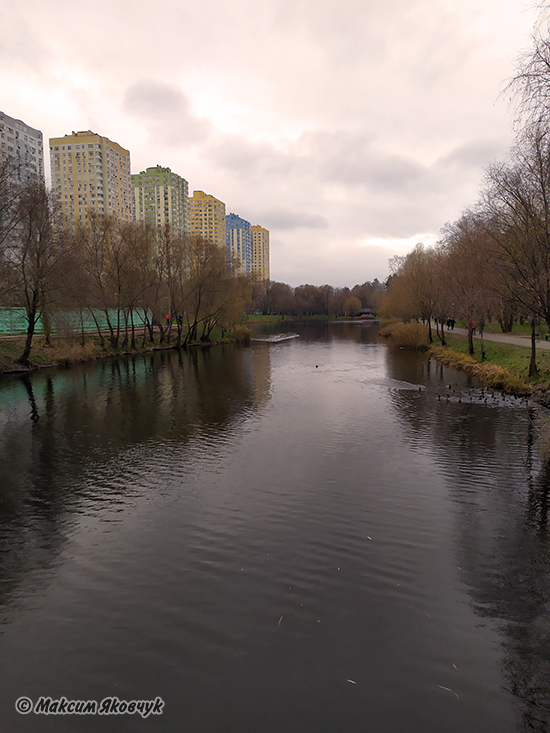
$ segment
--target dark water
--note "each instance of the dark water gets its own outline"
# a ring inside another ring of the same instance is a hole
[[[550,564],[547,520],[549,479],[537,458],[535,409],[514,402],[470,403],[472,386],[466,377],[412,352],[392,351],[377,342],[375,327],[351,324],[289,327],[299,338],[254,342],[250,348],[229,347],[186,353],[168,352],[0,381],[0,731],[25,731],[341,732],[406,733],[547,731],[550,719]],[[166,704],[161,717],[17,715],[15,699],[42,695],[73,700],[151,700],[160,695]]]

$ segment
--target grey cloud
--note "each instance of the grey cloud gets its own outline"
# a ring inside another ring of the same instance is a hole
[[[331,181],[352,185],[391,190],[407,187],[421,179],[425,174],[426,169],[421,165],[409,159],[396,155],[379,153],[372,151],[363,151],[359,147],[355,151],[351,151],[347,157],[332,156],[323,163],[322,170],[324,176]]]
[[[473,177],[472,171],[449,174],[449,164],[423,165],[407,157],[378,150],[374,137],[368,134],[342,130],[338,131],[312,131],[304,134],[284,152],[267,143],[251,143],[239,136],[226,137],[209,146],[208,155],[213,163],[228,172],[233,183],[232,195],[253,183],[256,188],[256,202],[263,198],[264,206],[255,205],[255,211],[250,211],[250,202],[239,192],[241,209],[248,208],[248,215],[273,231],[291,231],[303,228],[321,231],[333,227],[349,236],[388,236],[392,238],[406,238],[416,231],[438,230],[442,222],[456,215],[449,203],[458,198],[467,202]],[[294,207],[271,205],[270,201],[282,201],[287,196],[289,178],[295,184],[300,181],[300,203]],[[449,160],[475,159],[476,145],[449,153]],[[339,191],[346,199],[333,195],[331,191]]]
[[[507,145],[505,141],[501,141],[491,139],[469,141],[456,147],[448,154],[439,158],[435,165],[437,167],[456,169],[478,169],[484,167],[494,160],[504,155],[507,149]]]
[[[53,51],[45,39],[42,28],[37,27],[26,17],[10,17],[10,9],[2,7],[2,33],[0,37],[0,57],[5,68],[11,67],[12,71],[16,70],[25,74],[30,70],[40,74],[51,61],[53,56]],[[11,7],[13,13],[16,7]]]
[[[376,151],[373,136],[365,133],[360,134],[347,131],[329,132],[318,131],[305,133],[297,144],[298,151],[307,151],[308,162],[316,167],[319,175],[326,182],[379,189],[400,189],[415,183],[425,175],[425,167],[407,157]]]
[[[260,221],[268,228],[276,230],[294,230],[299,228],[324,229],[328,228],[328,220],[322,216],[305,212],[281,208],[268,210],[259,213],[254,219]]]
[[[251,143],[239,136],[229,136],[211,145],[207,152],[208,157],[218,166],[248,176],[282,178],[291,173],[302,179],[314,177],[320,182],[388,190],[401,189],[419,181],[426,173],[425,167],[406,157],[378,152],[374,149],[372,136],[341,131],[336,133],[317,131],[304,133],[297,142],[284,153],[268,143]]]
[[[178,85],[146,79],[137,82],[128,87],[124,95],[123,108],[125,112],[139,118],[147,125],[151,138],[171,147],[181,147],[205,140],[210,133],[211,125],[208,121],[199,119],[192,114],[190,102],[186,95],[182,92]]]
[[[246,175],[251,176],[277,175],[289,173],[296,165],[294,158],[276,149],[273,145],[266,143],[251,143],[236,134],[222,138],[210,146],[205,152],[212,162],[221,167],[231,171],[238,171],[238,176]]]

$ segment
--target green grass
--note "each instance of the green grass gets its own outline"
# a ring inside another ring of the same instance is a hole
[[[334,320],[336,317],[325,315],[318,314],[314,315],[305,315],[301,316],[293,315],[244,315],[244,321],[248,324],[273,323],[282,321],[289,322],[320,321]]]
[[[278,322],[284,319],[281,315],[244,315],[244,322],[249,324],[262,323],[267,323]],[[288,320],[288,317],[285,318]]]
[[[528,321],[523,324],[522,325],[516,322],[514,322],[511,334],[521,336],[531,336],[531,327]],[[500,325],[497,320],[490,322],[485,322],[484,331],[488,333],[494,333],[498,334],[503,333]],[[550,332],[547,324],[543,323],[537,326],[537,332],[542,338]],[[457,321],[455,326],[462,328],[466,328],[468,324],[464,321]],[[475,333],[478,333],[477,328]]]
[[[480,340],[476,338],[474,342],[475,351],[473,357],[473,362],[481,367],[497,367],[503,370],[508,374],[509,378],[502,377],[504,386],[500,387],[508,391],[517,391],[518,378],[532,389],[550,389],[550,351],[542,350],[537,350],[537,361],[538,375],[532,378],[528,376],[530,357],[530,348],[526,343],[526,347],[490,341],[484,341],[485,359],[481,360],[481,349]],[[452,353],[459,355],[455,365],[470,372],[487,383],[487,379],[493,379],[495,373],[489,368],[484,378],[483,369],[479,370],[462,360],[463,357],[469,357],[468,344],[467,338],[449,333],[448,344],[444,349],[452,360]],[[435,357],[439,358],[442,353],[438,348],[433,352]],[[434,347],[438,343],[434,339]]]

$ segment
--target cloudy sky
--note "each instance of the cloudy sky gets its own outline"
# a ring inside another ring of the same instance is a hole
[[[160,163],[188,179],[190,190],[201,189],[225,201],[226,209],[271,230],[271,279],[291,283],[349,285],[388,276],[388,257],[409,251],[417,242],[434,243],[442,226],[475,202],[484,166],[505,154],[512,141],[511,110],[500,93],[514,71],[517,55],[528,46],[538,11],[527,0],[235,0],[223,3],[218,0],[96,0],[84,3],[77,0],[3,0],[0,9],[0,110],[42,130],[47,147],[49,138],[88,128],[130,149],[133,173]]]

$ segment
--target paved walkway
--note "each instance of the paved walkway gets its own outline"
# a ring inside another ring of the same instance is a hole
[[[516,334],[515,335],[495,332],[495,333],[484,331],[484,341],[493,341],[521,346],[528,348],[531,348],[530,336],[523,336]],[[537,340],[536,347],[537,349],[550,350],[550,341],[543,340]],[[467,329],[457,328],[448,332],[445,326],[445,334],[450,333],[450,334],[454,333],[467,336]],[[432,326],[433,331],[434,343],[438,340],[435,331],[435,325]],[[480,337],[477,330],[474,338],[479,339]]]

